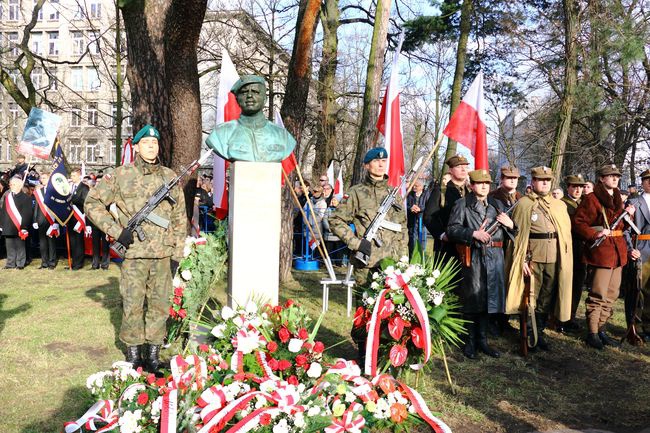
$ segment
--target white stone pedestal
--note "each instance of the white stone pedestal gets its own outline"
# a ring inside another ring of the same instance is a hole
[[[281,163],[252,162],[236,161],[230,170],[229,197],[229,278],[228,301],[229,306],[245,305],[250,300],[278,305],[279,273],[279,254],[281,223]]]

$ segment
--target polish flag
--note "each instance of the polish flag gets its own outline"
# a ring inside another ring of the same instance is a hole
[[[122,146],[121,165],[129,164],[133,162],[134,156],[134,151],[131,137],[128,137]]]
[[[225,47],[222,51],[222,60],[216,104],[216,125],[238,119],[241,113],[241,110],[236,101],[235,95],[230,90],[240,77]],[[214,153],[213,158],[213,200],[216,217],[221,220],[227,216],[228,212],[228,199],[226,179],[226,175],[229,163]]]
[[[390,80],[386,91],[377,124],[377,128],[385,137],[385,147],[389,155],[387,171],[389,177],[388,184],[394,187],[400,186],[402,176],[405,174],[404,159],[401,118],[399,96],[399,79],[398,62],[402,45],[404,38],[404,33],[401,33],[399,41],[392,63]]]
[[[334,170],[333,161],[332,161],[329,166],[327,170],[328,183],[331,185],[334,185],[335,181],[334,174]]]
[[[287,176],[297,167],[298,163],[294,153],[292,152],[288,157],[281,161],[282,168]],[[284,127],[284,124],[280,112],[274,109],[274,123],[279,126]],[[284,177],[282,176],[281,183],[282,187],[285,184]]]
[[[475,169],[489,169],[488,161],[487,140],[487,133],[485,121],[485,114],[483,98],[483,74],[481,70],[476,77],[459,105],[452,115],[448,124],[443,132],[446,136],[470,149],[475,159]]]
[[[339,171],[338,176],[335,182],[333,189],[334,189],[333,193],[335,197],[339,200],[342,198],[343,194],[343,186],[342,171],[342,167]]]

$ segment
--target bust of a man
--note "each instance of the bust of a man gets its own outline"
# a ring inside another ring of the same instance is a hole
[[[266,99],[266,83],[262,77],[247,74],[234,84],[231,91],[235,95],[242,112],[239,119],[227,122],[216,127],[205,141],[209,147],[224,159],[231,161],[275,162],[280,162],[290,155],[296,145],[296,141],[287,130],[268,121],[264,116],[263,109]]]

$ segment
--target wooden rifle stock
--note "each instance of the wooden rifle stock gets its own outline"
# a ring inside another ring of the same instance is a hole
[[[634,287],[635,291],[635,300],[630,322],[626,333],[621,342],[627,340],[630,344],[635,346],[644,344],[644,340],[638,334],[636,330],[636,322],[638,314],[640,301],[640,296],[643,282],[642,269],[643,265],[641,257],[635,261],[635,283]],[[634,249],[637,249],[638,239],[638,234],[634,239]]]

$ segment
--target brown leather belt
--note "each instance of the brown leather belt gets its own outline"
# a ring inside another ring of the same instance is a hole
[[[529,238],[530,239],[556,239],[557,237],[557,232],[551,232],[549,233],[530,233]]]
[[[641,234],[637,236],[637,239],[641,241],[645,241],[650,240],[650,234]]]
[[[501,248],[503,248],[503,242],[501,241],[494,241],[496,242],[491,242],[485,245],[488,247]]]

